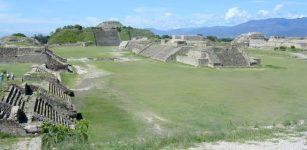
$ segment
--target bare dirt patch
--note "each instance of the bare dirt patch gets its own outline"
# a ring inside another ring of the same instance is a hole
[[[207,143],[203,143],[197,146],[188,149],[191,150],[302,150],[307,149],[307,132],[304,132],[302,136],[296,137],[292,136],[283,138],[276,138],[264,141],[251,141],[243,143],[235,142],[225,142]]]

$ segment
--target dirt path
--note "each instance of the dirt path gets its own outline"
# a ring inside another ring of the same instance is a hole
[[[96,68],[96,66],[89,64],[88,65],[87,63],[86,68],[84,68],[80,66],[73,66],[76,68],[77,72],[78,73],[80,77],[77,82],[78,82],[76,87],[73,89],[71,90],[78,91],[87,91],[97,86],[96,80],[104,76],[110,75],[112,73],[105,71],[104,71],[100,69]]]
[[[299,59],[306,60],[307,60],[307,55],[300,53],[292,53],[293,56]]]
[[[82,99],[83,99],[86,94],[88,94],[89,91],[94,88],[101,90],[107,91],[111,93],[117,97],[122,103],[122,104],[121,108],[133,114],[138,118],[139,118],[144,121],[148,128],[146,132],[154,133],[156,134],[160,134],[163,132],[163,128],[161,127],[160,122],[166,122],[166,120],[159,116],[142,108],[138,108],[129,98],[125,93],[113,87],[109,87],[105,85],[102,85],[101,82],[104,78],[105,77],[112,74],[111,72],[108,72],[98,68],[94,65],[90,64],[88,64],[84,67],[80,67],[82,66],[75,65],[76,71],[79,75],[80,77],[77,82],[77,86],[73,89],[71,90],[78,91],[76,96]],[[129,58],[124,58],[122,54],[115,52],[114,51],[113,55],[119,57],[123,61],[128,60],[132,60]],[[85,104],[84,103],[82,100],[78,101],[77,107],[81,107]],[[81,59],[82,62],[87,61],[86,59]]]
[[[307,150],[307,132],[304,132],[302,136],[296,137],[295,136],[284,138],[272,139],[264,141],[252,141],[244,143],[232,142],[227,142],[207,143],[203,143],[191,148],[188,149],[191,150]]]

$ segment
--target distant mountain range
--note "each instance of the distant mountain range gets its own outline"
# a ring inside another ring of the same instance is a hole
[[[307,37],[307,19],[306,17],[304,18],[292,19],[276,18],[261,20],[254,20],[241,24],[234,26],[216,26],[212,27],[190,28],[185,28],[165,31],[153,29],[149,29],[156,34],[161,35],[192,35],[201,34],[205,36],[210,35],[211,35],[219,37],[230,37],[232,38],[247,32],[261,32],[267,35],[268,36],[277,36],[300,37]]]

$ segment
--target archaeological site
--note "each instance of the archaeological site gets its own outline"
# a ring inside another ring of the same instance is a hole
[[[307,50],[307,38],[301,37],[294,37],[276,36],[272,36],[268,38],[262,33],[258,32],[248,32],[250,33],[243,34],[236,38],[232,42],[232,44],[242,46],[246,48],[269,48],[288,47],[293,47],[305,50]]]
[[[34,47],[2,46],[0,48],[0,63],[12,64],[23,63],[28,63],[33,64],[32,70],[27,73],[19,80],[4,87],[2,92],[4,96],[0,98],[0,132],[9,133],[19,135],[24,135],[28,133],[37,133],[40,131],[40,127],[43,122],[50,122],[54,124],[60,124],[74,129],[74,121],[82,119],[82,115],[78,113],[71,101],[71,97],[74,96],[74,92],[61,83],[60,72],[64,72],[68,73],[72,72],[71,65],[67,63],[67,60],[55,54],[47,48],[38,46]],[[5,74],[1,73],[1,83],[4,79]]]
[[[0,150],[307,150],[307,16],[307,3],[302,0],[291,0],[183,1],[157,0],[151,1],[132,0],[126,1],[101,1],[97,0],[87,1],[65,0],[34,1],[0,0]]]
[[[168,40],[163,40],[160,42],[151,42],[148,40],[138,40],[124,41],[120,44],[119,49],[127,49],[139,55],[166,62],[169,61],[175,61],[186,64],[198,67],[206,66],[215,68],[224,67],[251,67],[260,65],[261,60],[257,58],[252,58],[248,56],[237,46],[227,45],[229,46],[215,46],[209,41],[203,37],[199,36],[182,35],[180,36],[172,36],[172,39]]]

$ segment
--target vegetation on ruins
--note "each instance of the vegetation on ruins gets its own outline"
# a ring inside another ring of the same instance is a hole
[[[61,44],[70,43],[85,42],[89,44],[94,44],[95,42],[95,38],[93,32],[94,31],[90,28],[83,28],[83,27],[79,25],[74,25],[76,26],[64,26],[63,28],[59,28],[53,33],[52,33],[48,42],[48,44]]]
[[[80,150],[82,149],[86,150],[90,148],[90,146],[88,140],[88,129],[89,125],[88,121],[84,120],[82,120],[77,122],[74,129],[69,128],[65,126],[59,125],[54,125],[50,123],[45,122],[42,126],[42,149],[57,149],[61,150],[72,149],[76,149]]]
[[[27,46],[38,46],[40,43],[33,38],[29,37],[23,36],[23,34],[19,33],[17,34],[15,35],[17,36],[7,36],[0,39],[1,45],[7,45],[11,46],[9,45],[20,46],[24,47]]]
[[[124,26],[120,31],[120,36],[122,41],[130,40],[134,37],[147,37],[149,39],[155,38],[155,36],[150,30],[144,29],[140,29],[129,27]]]
[[[94,32],[101,29],[94,27],[90,27],[86,28],[79,25],[70,25],[66,26],[62,27],[64,28],[59,28],[53,33],[51,33],[50,38],[48,42],[48,44],[60,44],[71,43],[84,42],[88,44],[89,45],[95,45],[95,39]],[[120,37],[122,41],[129,40],[130,40],[134,37],[146,37],[150,39],[155,37],[155,36],[151,31],[144,29],[139,29],[125,26],[121,28],[117,28],[118,32],[119,30]]]

